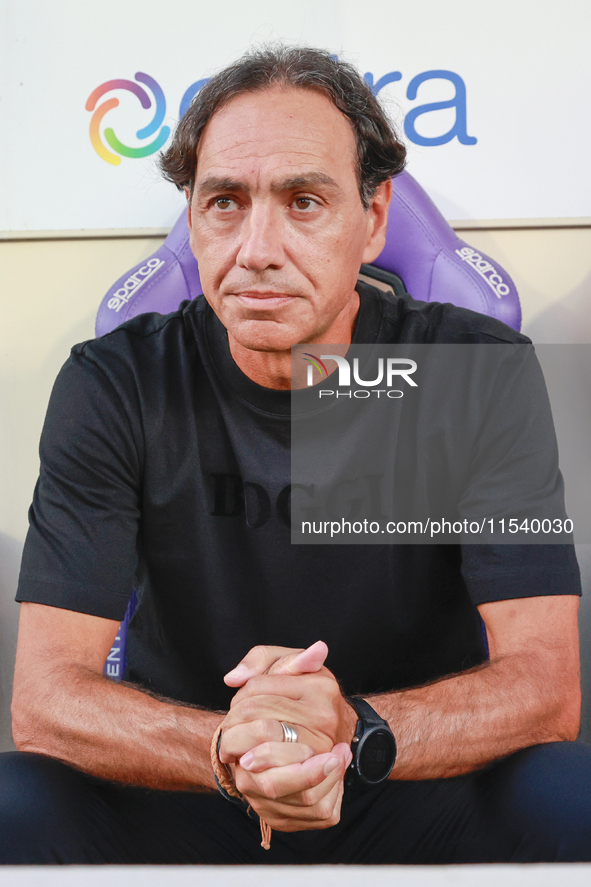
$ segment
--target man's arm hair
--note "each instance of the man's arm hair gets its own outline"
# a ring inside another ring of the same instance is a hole
[[[577,616],[579,598],[573,595],[536,597],[487,603],[478,607],[487,629],[490,659],[485,665],[422,687],[370,698],[370,702],[382,716],[388,719],[397,738],[398,757],[391,779],[429,779],[455,776],[481,767],[498,758],[535,744],[576,739],[579,730],[581,697]]]
[[[371,696],[368,700],[390,724],[398,742],[398,757],[390,778],[414,780],[450,777],[473,771],[520,749],[540,743],[577,738],[580,704],[577,616],[578,596],[548,596],[502,601],[481,605],[480,611],[487,628],[491,658],[487,664],[417,688]],[[271,719],[283,719],[295,726],[317,754],[335,743],[351,743],[356,716],[327,669],[308,675],[272,674],[277,649],[260,647],[249,652],[238,668],[225,677],[227,682],[239,687],[224,723],[221,759],[233,763],[236,783],[246,799],[269,824],[284,831],[331,827],[339,820],[342,794],[336,794],[331,779],[311,781],[307,767],[325,755],[295,766],[295,745],[292,766],[273,750],[293,747],[269,744]],[[333,754],[345,745],[333,746]]]
[[[118,622],[28,603],[22,609],[13,704],[15,741],[19,749],[51,755],[102,778],[165,789],[203,790],[214,787],[209,758],[210,739],[224,715],[197,710],[156,699],[132,687],[111,682],[102,676],[103,663],[117,632]],[[442,778],[468,772],[519,749],[538,743],[577,738],[580,702],[577,618],[578,597],[554,596],[495,602],[479,607],[487,628],[491,658],[488,664],[423,687],[368,697],[373,707],[391,723],[400,750],[391,779]],[[330,703],[335,714],[327,720],[325,675],[314,689],[314,675],[307,675],[307,690],[301,700],[302,716],[297,722],[288,685],[285,714],[275,705],[271,716],[265,710],[272,680],[276,701],[282,694],[282,682],[299,681],[293,675],[263,675],[273,663],[260,654],[251,676],[242,682],[250,724],[269,716],[314,729],[318,711],[323,712],[323,729],[330,744],[352,734],[352,710],[345,700]],[[265,775],[265,794],[274,797],[273,767]]]
[[[486,625],[491,659],[483,665],[423,686],[366,697],[379,714],[388,720],[397,740],[398,756],[390,778],[414,780],[444,778],[467,773],[530,745],[577,738],[581,703],[577,616],[579,598],[574,595],[556,595],[497,601],[478,607]],[[265,717],[282,718],[304,728],[307,736],[316,731],[327,743],[352,740],[351,708],[341,694],[336,694],[321,673],[307,676],[299,691],[290,682],[303,680],[295,677],[268,675],[273,648],[265,658],[260,647],[256,656],[248,655],[249,669],[240,673],[242,688],[235,696],[226,723],[233,725],[232,746],[244,755],[239,724],[244,720],[247,735],[252,733],[253,723],[264,723]],[[285,696],[284,710],[278,709],[276,702]],[[273,715],[266,711],[272,699]],[[298,707],[294,707],[293,696],[299,697]]]
[[[151,695],[132,685],[117,683],[103,676],[103,665],[119,628],[118,622],[80,613],[33,603],[22,603],[12,707],[14,739],[17,749],[52,756],[95,776],[124,783],[168,790],[202,791],[215,788],[210,759],[210,746],[213,734],[225,715],[174,703]]]

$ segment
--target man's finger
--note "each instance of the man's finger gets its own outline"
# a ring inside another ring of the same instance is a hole
[[[281,767],[296,763],[302,763],[315,755],[313,749],[303,743],[267,742],[253,748],[241,757],[238,762],[243,769],[251,773],[257,773],[272,767]]]
[[[306,700],[307,707],[311,703],[319,703],[321,698],[325,701],[342,696],[339,685],[331,672],[322,665],[319,671],[311,674],[293,675],[265,675],[253,677],[242,687],[238,689],[231,701],[231,710],[251,699],[248,710],[255,705],[254,698],[263,697],[291,700]]]
[[[258,645],[251,649],[237,665],[224,676],[224,682],[229,686],[241,687],[250,678],[257,675],[265,674],[273,664],[287,654],[297,654],[304,651],[302,647],[298,649],[275,646]]]
[[[251,649],[236,667],[225,675],[224,681],[228,686],[239,687],[244,685],[250,678],[268,673],[277,674],[300,674],[318,671],[322,666],[328,653],[328,648],[324,642],[318,641],[307,649],[260,645]]]
[[[300,675],[319,671],[322,667],[328,654],[328,646],[322,641],[318,641],[301,652],[285,655],[272,664],[267,671],[267,674],[276,675]]]
[[[253,792],[261,797],[271,800],[289,797],[292,803],[302,806],[310,806],[306,799],[306,793],[324,783],[324,794],[328,793],[337,782],[342,778],[348,764],[343,752],[336,746],[333,751],[314,756],[301,763],[296,763],[280,767],[269,768],[259,773],[247,773],[238,765],[235,770],[236,787],[247,797],[252,796]]]
[[[314,749],[315,753],[328,752],[334,744],[330,738],[319,735],[298,725],[296,728],[298,732],[298,743],[285,743],[283,732],[280,721],[271,716],[224,726],[219,751],[220,760],[224,763],[232,763],[251,750],[256,747],[269,742],[291,746],[297,744],[308,745]],[[295,723],[293,719],[286,718],[286,722],[291,724]]]
[[[343,791],[342,780],[338,780],[327,793],[322,795],[321,800],[314,806],[300,806],[292,803],[291,799],[271,801],[260,798],[253,798],[251,805],[257,814],[275,830],[285,832],[325,829],[335,825],[339,822]],[[317,791],[320,789],[313,789],[309,791]]]
[[[232,763],[255,747],[268,743],[281,743],[283,739],[283,733],[280,723],[273,718],[261,718],[250,722],[238,724],[234,726],[224,726],[219,749],[219,757],[222,763]]]

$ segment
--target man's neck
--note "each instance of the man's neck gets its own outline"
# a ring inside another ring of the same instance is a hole
[[[261,351],[248,348],[242,345],[229,333],[228,338],[230,351],[233,359],[242,372],[255,382],[263,387],[279,390],[287,390],[305,387],[306,383],[304,376],[292,378],[292,364],[291,349],[284,351]],[[359,309],[359,298],[357,297],[346,316],[340,319],[339,323],[333,325],[325,334],[308,344],[313,345],[327,344],[347,346],[351,344]]]
[[[229,335],[229,344],[232,357],[237,365],[251,380],[264,387],[276,389],[291,389],[291,352],[272,352],[254,351],[243,346]]]

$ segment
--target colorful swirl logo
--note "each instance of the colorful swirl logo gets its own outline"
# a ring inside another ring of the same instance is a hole
[[[317,356],[309,353],[303,353],[303,359],[309,364],[313,365],[317,369],[321,376],[329,376],[325,365]]]
[[[303,360],[308,363],[307,382],[308,386],[313,385],[313,366],[318,371],[321,377],[328,377],[328,372],[324,363],[320,358],[312,354],[304,352],[302,355]]]
[[[122,143],[117,137],[113,129],[109,127],[104,129],[103,138],[114,152],[109,151],[101,139],[100,125],[107,113],[119,105],[119,100],[113,96],[97,106],[97,102],[108,92],[118,89],[126,90],[136,95],[144,109],[151,108],[152,100],[148,93],[137,83],[126,79],[114,79],[100,85],[90,95],[85,106],[87,111],[94,112],[90,124],[90,139],[95,150],[102,159],[113,165],[121,164],[121,156],[132,158],[140,158],[148,156],[160,149],[170,136],[170,128],[162,125],[166,111],[166,103],[163,91],[157,82],[145,73],[137,72],[134,79],[149,88],[155,100],[155,112],[151,122],[137,131],[136,135],[139,140],[147,139],[161,127],[160,132],[155,139],[143,147],[133,148]]]

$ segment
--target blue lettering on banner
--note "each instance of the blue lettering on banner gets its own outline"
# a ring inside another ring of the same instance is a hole
[[[402,79],[402,72],[394,71],[382,76],[374,85],[374,77],[371,72],[367,72],[364,76],[364,78],[372,90],[372,91],[376,96],[381,89],[392,82],[396,82]]]
[[[404,126],[405,132],[408,138],[415,143],[422,146],[436,146],[445,144],[456,137],[461,144],[468,145],[476,145],[477,139],[468,135],[467,130],[466,89],[463,79],[456,73],[444,70],[430,70],[417,75],[410,82],[407,91],[407,99],[412,100],[416,99],[419,86],[427,80],[438,79],[446,79],[455,85],[456,92],[454,98],[446,101],[428,103],[412,109],[405,115]],[[456,118],[454,126],[445,134],[435,137],[426,137],[419,134],[415,128],[415,122],[420,115],[447,108],[456,108]]]
[[[467,134],[467,106],[466,85],[461,76],[450,70],[435,69],[422,72],[412,78],[407,87],[406,96],[410,101],[414,101],[422,84],[428,81],[436,80],[451,82],[455,88],[455,95],[450,99],[418,105],[407,112],[404,121],[405,134],[410,141],[420,146],[429,147],[443,145],[456,138],[463,145],[469,146],[477,144],[477,139]],[[417,131],[416,124],[419,117],[448,108],[455,109],[455,122],[447,132],[436,136],[426,136]],[[392,71],[385,74],[375,81],[373,72],[366,72],[364,78],[376,96],[387,85],[403,80],[401,71]],[[202,78],[191,84],[184,92],[179,106],[179,120],[183,117],[188,109],[193,98],[211,78]]]
[[[418,89],[427,80],[448,80],[455,86],[455,95],[452,99],[420,105],[410,110],[406,115],[404,122],[405,133],[408,139],[416,144],[427,147],[442,145],[457,137],[460,143],[466,145],[473,145],[477,143],[477,139],[467,134],[467,108],[466,87],[463,79],[454,72],[446,70],[429,70],[421,73],[412,78],[408,86],[406,95],[409,100],[416,100]],[[454,126],[447,132],[439,136],[429,137],[421,135],[416,129],[415,122],[419,116],[448,108],[455,108],[456,116]],[[374,76],[370,71],[363,76],[376,96],[385,86],[402,79],[402,73],[398,71],[393,71],[381,77],[378,81],[374,83]]]
[[[188,109],[193,98],[208,81],[211,78],[204,78],[195,82],[188,87],[182,97],[179,110],[179,121],[183,116]]]

